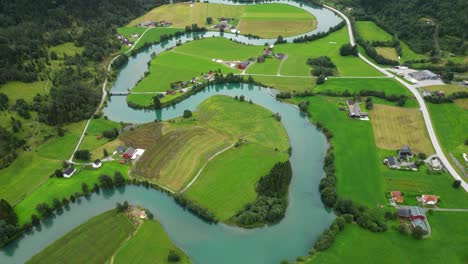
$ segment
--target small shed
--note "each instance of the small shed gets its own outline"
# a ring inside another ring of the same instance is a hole
[[[97,159],[92,163],[92,167],[96,169],[101,167],[102,165],[102,161],[98,159]]]
[[[398,157],[401,159],[407,160],[411,158],[413,158],[414,155],[411,150],[408,146],[404,146],[399,150],[398,151]]]

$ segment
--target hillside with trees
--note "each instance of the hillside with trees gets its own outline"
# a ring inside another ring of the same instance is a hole
[[[413,50],[419,53],[433,52],[439,45],[441,49],[460,55],[466,55],[468,47],[467,38],[468,19],[466,11],[468,8],[468,2],[463,0],[440,1],[436,0],[418,1],[420,0],[392,0],[388,1],[378,0],[337,0],[338,4],[351,7],[355,19],[360,20],[371,20],[392,34],[396,34],[403,40],[409,44]]]

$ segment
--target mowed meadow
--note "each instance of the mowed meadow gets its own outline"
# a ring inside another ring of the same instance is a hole
[[[317,23],[315,17],[306,11],[290,5],[285,4],[271,3],[259,5],[228,5],[208,3],[179,3],[164,5],[156,8],[144,15],[130,22],[128,26],[135,26],[142,22],[149,20],[159,21],[164,20],[172,23],[171,27],[183,28],[195,24],[209,28],[217,23],[219,18],[227,18],[231,19],[230,24],[236,26],[241,34],[250,34],[260,36],[264,38],[275,38],[280,35],[285,36],[292,36],[311,31],[316,28]],[[207,24],[207,18],[213,18],[213,24]]]
[[[243,102],[227,96],[213,96],[206,100],[198,106],[198,110],[191,118],[177,118],[164,124],[163,134],[155,140],[153,144],[147,146],[147,150],[131,171],[135,176],[155,182],[178,192],[188,186],[187,197],[214,212],[220,219],[225,220],[235,213],[247,203],[255,199],[255,183],[262,176],[268,173],[275,163],[287,159],[288,155],[289,141],[285,130],[281,123],[274,118],[273,113],[262,107],[248,102]],[[137,133],[140,137],[149,138],[136,129],[121,136],[121,140],[132,143],[128,138],[135,138],[132,134]],[[200,175],[192,186],[186,185],[201,171]],[[233,144],[241,139],[242,143],[237,147]],[[260,161],[255,158],[260,156],[265,157]],[[219,155],[210,160],[217,152]],[[145,125],[140,128],[144,129],[149,125]],[[227,187],[231,191],[225,191]]]

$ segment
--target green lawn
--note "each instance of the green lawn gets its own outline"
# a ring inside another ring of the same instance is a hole
[[[167,258],[170,250],[175,251],[182,259],[176,263],[184,264],[185,263],[192,263],[182,250],[179,249],[170,239],[165,232],[164,229],[158,221],[145,221],[132,239],[121,248],[116,255],[114,262],[118,264],[121,263],[125,264],[136,263],[140,264],[147,263],[159,263],[157,264],[174,263],[168,261]]]
[[[177,32],[182,32],[185,30],[182,28],[155,28],[151,29],[147,32],[145,34],[140,40],[135,47],[135,48],[139,48],[141,46],[145,43],[150,42],[159,42],[160,40],[160,36],[164,34],[173,34]]]
[[[433,92],[440,91],[444,91],[446,95],[453,94],[451,93],[459,92],[468,91],[468,88],[460,85],[454,84],[448,84],[444,85],[436,85],[424,87],[423,89],[429,91]]]
[[[254,143],[247,143],[239,147],[231,149],[217,157],[208,163],[203,172],[194,184],[188,190],[185,195],[190,199],[213,212],[221,221],[226,221],[241,209],[248,203],[254,201],[256,197],[255,187],[256,183],[261,176],[267,175],[276,162],[286,160],[288,155]]]
[[[261,74],[276,75],[278,72],[279,67],[282,61],[275,58],[266,58],[265,62],[261,63],[256,62],[248,68],[246,72],[250,74]]]
[[[464,144],[464,143],[468,136],[468,118],[468,110],[464,109],[459,105],[455,103],[435,104],[427,103],[431,118],[440,142],[445,153],[451,153],[458,159],[461,164],[464,164],[463,153],[468,153],[468,146]],[[450,156],[447,158],[452,162]],[[457,169],[459,167],[453,166]]]
[[[127,177],[128,165],[122,165],[117,162],[104,162],[102,167],[96,170],[85,170],[75,173],[72,178],[51,178],[27,196],[18,204],[14,208],[21,224],[30,221],[30,216],[37,213],[35,209],[37,204],[45,202],[52,206],[52,200],[56,198],[61,200],[65,198],[69,199],[70,195],[77,193],[82,193],[82,183],[86,183],[91,189],[94,183],[99,183],[98,178],[100,175],[105,174],[114,177],[114,173],[117,171],[121,172],[124,177]],[[61,164],[52,168],[51,173],[57,168],[59,168]],[[48,174],[44,174],[45,177],[48,177]]]
[[[28,263],[91,263],[102,264],[111,257],[125,239],[131,235],[135,228],[124,214],[119,214],[112,210],[97,216],[89,220],[71,231],[61,238],[50,245],[27,262]]]
[[[468,233],[466,229],[466,223],[468,220],[468,213],[464,212],[435,212],[429,218],[433,234],[430,238],[422,240],[416,240],[411,237],[406,237],[400,234],[395,230],[390,230],[384,233],[374,233],[363,229],[355,225],[347,225],[344,230],[338,236],[331,248],[322,253],[319,253],[306,263],[343,263],[343,259],[348,263],[420,263],[468,263],[468,252],[466,248]]]
[[[39,155],[47,158],[61,160],[67,160],[72,153],[77,143],[84,128],[86,120],[80,122],[74,123],[64,126],[64,128],[66,131],[63,137],[56,136],[50,139],[43,144],[42,144],[36,149]]]
[[[400,95],[404,95],[412,97],[412,93],[402,85],[398,82],[390,78],[361,79],[341,78],[329,78],[324,84],[316,86],[314,89],[315,92],[323,92],[329,90],[335,92],[343,92],[347,90],[351,93],[356,93],[361,90],[384,91],[388,95],[393,94]]]
[[[289,77],[267,76],[253,76],[254,80],[259,82],[267,86],[275,88],[282,91],[295,91],[299,92],[308,90],[312,90],[312,88],[316,86],[315,81],[316,83],[316,78],[302,77]]]
[[[356,21],[356,26],[360,36],[367,41],[388,41],[393,39],[393,36],[387,32],[371,21]],[[401,60],[403,61],[412,60],[416,60],[421,59],[427,57],[424,55],[418,54],[411,50],[409,46],[404,42],[400,39],[400,45],[402,49],[402,55]]]
[[[7,95],[9,99],[9,105],[15,104],[17,99],[23,99],[28,102],[32,102],[35,95],[39,94],[43,95],[48,93],[50,83],[45,81],[37,81],[32,83],[16,82],[9,82],[0,86],[0,93],[3,93]]]
[[[385,202],[384,189],[384,179],[379,173],[381,161],[378,159],[378,155],[371,124],[369,121],[360,121],[349,118],[346,112],[339,111],[339,102],[344,102],[344,99],[318,96],[307,98],[297,98],[294,102],[299,102],[307,100],[310,102],[309,111],[314,122],[319,121],[333,133],[333,141],[337,180],[337,191],[339,196],[350,199],[361,204],[364,204],[374,208]]]
[[[339,76],[382,76],[382,74],[358,58],[353,56],[340,56],[339,51],[341,45],[349,42],[349,36],[346,27],[325,37],[312,42],[295,44],[291,43],[279,45],[275,45],[274,52],[284,53],[288,55],[288,59],[284,63],[281,72],[282,75],[297,76],[310,76],[311,67],[306,64],[307,58],[322,56],[329,56],[335,64],[336,64]]]
[[[108,130],[112,130],[113,128],[120,129],[121,125],[117,123],[107,120],[103,118],[93,119],[88,127],[86,134],[80,147],[80,149],[89,150],[91,151],[109,142],[109,139],[104,137],[100,139],[97,138],[98,136],[103,134],[103,131]],[[96,156],[92,158],[97,158]]]
[[[73,56],[76,54],[80,54],[84,51],[84,47],[78,47],[72,42],[66,42],[66,43],[59,45],[50,47],[49,50],[49,52],[55,51],[58,56],[59,59],[63,59],[64,55]]]

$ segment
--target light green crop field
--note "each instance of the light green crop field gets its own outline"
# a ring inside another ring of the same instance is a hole
[[[174,263],[166,260],[170,250],[175,251],[181,258],[181,260],[175,263],[185,264],[192,263],[190,259],[186,256],[184,252],[177,247],[170,239],[165,232],[164,229],[159,222],[150,220],[152,221],[145,221],[134,236],[121,248],[115,256],[114,264],[129,264],[133,263],[137,264],[152,263],[165,264]]]
[[[49,47],[49,52],[55,51],[58,56],[59,59],[63,59],[64,55],[73,56],[76,54],[80,54],[84,51],[84,47],[78,47],[72,42],[68,42],[60,45]]]
[[[22,224],[31,220],[30,218],[32,214],[38,214],[35,209],[37,204],[45,202],[52,206],[52,201],[55,197],[61,201],[64,198],[69,199],[70,195],[77,193],[82,193],[82,183],[86,183],[91,189],[95,183],[99,183],[98,177],[101,175],[110,175],[113,179],[115,171],[119,171],[126,179],[129,166],[120,164],[117,162],[104,162],[101,168],[95,170],[93,169],[78,171],[74,174],[72,178],[50,178],[43,184],[28,195],[16,205],[14,209],[18,216],[19,222]],[[60,164],[52,169],[51,173],[60,166]]]
[[[228,67],[221,63],[212,62],[213,59],[218,59],[226,61],[232,60],[240,61],[245,60],[251,57],[255,57],[261,53],[262,48],[258,46],[250,46],[239,44],[223,38],[208,38],[191,42],[162,53],[155,58],[151,63],[150,68],[150,74],[134,87],[133,92],[162,92],[170,89],[170,83],[178,81],[189,81],[195,77],[200,77],[202,73],[206,73],[211,70],[216,70],[220,69],[224,74],[231,72],[240,74],[239,70]],[[226,52],[228,50],[234,52]]]
[[[246,144],[236,148],[231,149],[217,157],[208,163],[203,172],[194,184],[184,194],[190,199],[213,212],[221,221],[226,221],[244,207],[248,203],[254,201],[256,197],[255,186],[260,177],[267,175],[276,162],[287,160],[288,155],[260,145],[253,143],[246,143]],[[261,160],[257,159],[261,156]]]
[[[443,91],[447,95],[457,92],[464,92],[462,91],[468,92],[468,88],[460,85],[454,84],[447,84],[445,85],[441,85],[427,86],[422,89],[433,92],[439,91]]]
[[[280,35],[285,36],[292,36],[311,31],[316,28],[317,24],[316,19],[309,13],[299,8],[288,5],[272,3],[274,4],[249,5],[245,7],[245,12],[239,21],[238,28],[242,34],[251,34],[261,36],[267,38],[275,38]]]
[[[388,41],[393,39],[392,35],[387,32],[371,21],[356,21],[356,26],[360,36],[367,41]],[[411,49],[404,41],[400,40],[400,45],[402,49],[402,54],[401,61],[414,60],[421,59],[427,57],[422,54],[418,54],[411,50]],[[378,51],[381,55],[386,57],[391,55],[386,51],[382,52]],[[398,60],[397,57],[387,57],[390,59]],[[394,55],[392,51],[392,56]]]
[[[316,78],[304,77],[293,77],[295,78],[280,76],[253,76],[254,80],[259,82],[266,86],[273,87],[279,90],[284,91],[295,91],[300,92],[304,91],[311,90],[316,86],[315,81],[316,83]]]
[[[445,153],[452,153],[461,164],[465,164],[463,157],[463,153],[468,153],[468,146],[463,143],[466,141],[468,134],[468,122],[464,122],[464,120],[468,120],[468,110],[455,103],[435,104],[428,103],[427,105],[430,113],[432,122],[434,126],[439,140]],[[450,156],[447,158],[452,162]],[[459,167],[453,166],[457,169]]]
[[[327,56],[336,64],[339,76],[382,76],[382,74],[358,58],[353,56],[342,56],[339,54],[339,50],[342,45],[349,42],[348,32],[346,28],[344,28],[325,37],[312,42],[295,44],[291,43],[276,45],[274,49],[275,52],[283,53],[288,55],[288,59],[284,63],[281,70],[281,75],[298,76],[310,76],[311,67],[306,64],[307,59],[312,57]]]
[[[412,97],[411,92],[402,85],[396,81],[390,78],[377,78],[373,79],[367,78],[363,79],[341,78],[329,78],[324,84],[316,86],[314,89],[315,92],[324,92],[328,90],[335,92],[343,92],[347,90],[351,93],[356,93],[362,90],[384,91],[387,96],[392,94],[399,95],[404,95]]]
[[[50,83],[45,81],[39,81],[30,83],[18,82],[9,82],[0,86],[0,93],[3,93],[7,95],[9,99],[9,104],[11,105],[15,104],[17,99],[23,99],[28,102],[32,102],[35,95],[39,94],[43,95],[48,93]]]
[[[392,229],[383,233],[373,233],[367,230],[362,229],[356,225],[347,225],[344,230],[337,237],[331,248],[324,252],[317,254],[305,263],[341,263],[344,258],[347,263],[386,263],[390,264],[397,263],[466,263],[468,259],[468,253],[466,249],[466,239],[468,235],[466,228],[466,223],[468,220],[468,213],[464,212],[435,212],[428,217],[432,230],[432,236],[428,239],[416,240],[409,236],[405,236]]]
[[[137,176],[156,181],[161,184],[173,190],[178,190],[186,184],[197,172],[201,165],[212,155],[218,151],[221,150],[227,138],[221,134],[201,127],[191,127],[187,128],[174,129],[161,137],[155,142],[153,146],[147,149],[145,153],[137,163],[133,172]]]
[[[265,62],[262,63],[256,62],[247,69],[246,73],[249,74],[261,74],[276,75],[278,72],[280,65],[282,61],[275,58],[266,58]]]
[[[337,192],[340,197],[351,199],[356,202],[367,205],[373,208],[377,207],[385,202],[384,189],[384,180],[379,171],[382,162],[378,159],[378,155],[371,124],[367,121],[356,120],[348,117],[347,113],[343,111],[339,111],[339,107],[343,105],[345,99],[318,96],[307,98],[298,98],[293,101],[300,102],[307,100],[310,102],[309,111],[314,122],[319,121],[333,133],[333,141],[337,181]]]
[[[388,59],[394,60],[398,61],[398,55],[396,49],[392,47],[376,47],[376,50],[379,54]]]
[[[258,35],[265,38],[275,38],[279,35],[286,36],[292,36],[311,31],[316,28],[317,23],[315,18],[309,13],[299,8],[284,4],[277,3],[251,6],[214,4],[208,3],[178,3],[157,7],[146,14],[130,22],[129,25],[134,26],[144,21],[151,20],[159,21],[164,20],[171,22],[173,27],[177,27],[182,28],[188,25],[196,24],[200,26],[204,26],[208,28],[218,23],[218,19],[223,17],[233,19],[230,24],[236,26],[239,31],[243,34],[251,34]],[[208,17],[213,18],[213,24],[209,25],[205,22]]]
[[[124,240],[131,235],[135,228],[124,214],[119,214],[112,210],[97,216],[91,219],[74,229],[70,232],[50,245],[26,263],[103,263],[110,258]]]
[[[248,141],[260,144],[273,149],[277,149],[285,152],[289,147],[289,140],[286,131],[280,122],[275,119],[270,111],[257,105],[246,102],[240,102],[230,97],[224,96],[212,96],[203,102],[198,108],[200,112],[199,117],[200,123],[206,127],[230,136],[235,139],[242,137]],[[246,97],[246,101],[250,99]]]
[[[101,146],[108,143],[110,140],[104,137],[98,140],[98,136],[103,134],[103,131],[108,130],[112,130],[113,128],[120,129],[121,125],[117,123],[107,120],[103,118],[93,119],[87,129],[86,134],[80,147],[81,150],[88,150],[92,151]],[[94,158],[99,158],[97,157],[91,157]]]

